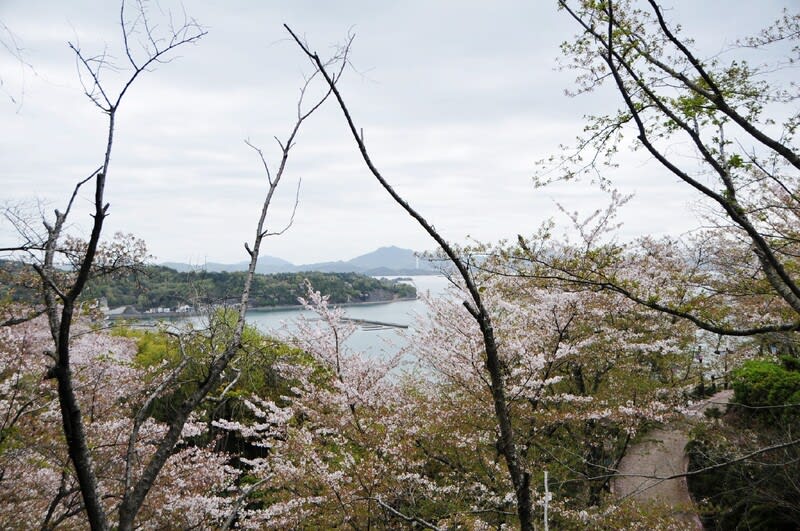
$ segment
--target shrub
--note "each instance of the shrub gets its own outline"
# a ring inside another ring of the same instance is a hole
[[[734,372],[733,385],[735,393],[735,402],[748,406],[762,407],[767,406],[777,406],[797,403],[800,398],[800,373],[772,361],[752,360],[744,363],[742,367]]]

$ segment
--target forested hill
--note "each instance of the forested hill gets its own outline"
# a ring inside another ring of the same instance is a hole
[[[140,311],[156,308],[169,308],[239,302],[246,272],[211,272],[203,271],[181,272],[162,266],[148,266],[141,273],[119,277],[105,277],[92,279],[82,295],[83,300],[106,298],[109,307],[133,306]],[[355,273],[295,272],[297,273],[255,274],[249,302],[252,308],[291,305],[298,305],[298,297],[306,295],[305,279],[309,280],[314,288],[329,296],[332,303],[375,302],[416,297],[416,290],[412,285]],[[0,260],[0,298],[36,303],[38,290],[34,288],[36,276],[28,266],[15,262]]]
[[[149,266],[142,274],[120,278],[95,279],[85,292],[87,298],[106,298],[109,307],[134,306],[141,311],[153,308],[174,308],[185,305],[210,304],[238,302],[244,283],[246,272],[208,272],[204,271],[180,272],[161,266]],[[407,284],[351,273],[298,272],[300,273],[260,274],[255,275],[250,298],[251,307],[266,307],[298,304],[298,297],[306,295],[305,279],[309,280],[315,289],[330,297],[330,301],[334,303],[389,301],[398,298],[416,297],[416,288]]]

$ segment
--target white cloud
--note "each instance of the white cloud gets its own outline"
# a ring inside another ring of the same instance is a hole
[[[307,62],[286,37],[283,21],[307,36],[314,48],[324,53],[353,27],[357,34],[352,57],[358,72],[348,72],[341,88],[361,126],[378,167],[448,237],[461,242],[466,235],[492,240],[531,231],[548,217],[559,216],[554,201],[587,211],[606,201],[596,190],[573,184],[535,191],[531,182],[535,162],[574,140],[585,113],[612,109],[617,103],[612,92],[571,100],[562,95],[572,75],[553,70],[559,42],[576,31],[550,2],[308,2],[185,2],[186,9],[210,30],[200,44],[182,49],[177,60],[141,77],[126,98],[120,111],[108,191],[112,207],[108,230],[130,231],[145,239],[159,259],[232,262],[244,259],[242,242],[249,238],[263,192],[264,174],[257,159],[241,140],[248,137],[275,158],[273,135],[284,137],[291,123],[296,97]],[[99,164],[105,140],[104,117],[82,95],[66,42],[78,35],[83,49],[100,51],[104,41],[119,60],[118,4],[86,0],[82,2],[5,2],[0,17],[21,39],[36,73],[26,75],[24,107],[0,103],[0,156],[5,199],[13,200],[39,195],[57,206],[65,200],[74,183]],[[389,243],[422,250],[431,246],[427,237],[393,204],[364,168],[335,105],[328,105],[301,130],[281,195],[273,206],[278,227],[289,217],[297,178],[304,178],[295,226],[285,235],[269,241],[265,252],[298,262],[348,258]],[[622,214],[632,228],[623,234],[683,232],[693,223],[684,213],[692,196],[651,164],[634,163],[615,175],[623,189],[639,194]],[[718,4],[715,19],[695,23],[708,41],[711,23],[724,28],[729,41],[730,24],[745,26],[759,8],[743,3],[731,10],[727,2]],[[0,53],[0,74],[14,77],[19,65]],[[685,20],[687,2],[674,14]]]

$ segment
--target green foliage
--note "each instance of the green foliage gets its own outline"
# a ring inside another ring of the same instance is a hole
[[[790,355],[781,355],[780,358],[782,364],[784,368],[788,371],[800,372],[800,359],[794,356]]]
[[[142,368],[156,367],[165,360],[175,365],[180,359],[180,354],[178,346],[174,338],[162,331],[158,330],[144,330],[132,328],[125,326],[115,326],[111,333],[116,336],[130,338],[135,340],[137,345],[137,352],[134,362]]]
[[[687,449],[690,459],[690,469],[700,469],[733,460],[740,455],[773,445],[778,441],[792,437],[800,415],[800,399],[800,364],[796,357],[785,355],[779,360],[749,360],[733,373],[734,402],[746,407],[736,407],[719,421],[697,430],[694,439]],[[696,499],[702,500],[703,519],[707,529],[727,530],[731,529],[794,530],[800,514],[800,507],[794,479],[800,472],[797,464],[800,450],[794,445],[783,449],[759,454],[756,458],[739,461],[689,478],[689,485]]]
[[[40,296],[41,282],[33,268],[17,262],[9,260],[0,260],[0,299],[3,303],[20,302],[31,304],[38,302]]]
[[[82,296],[84,302],[106,297],[109,307],[133,306],[141,311],[156,307],[174,308],[185,305],[193,306],[213,304],[238,303],[243,289],[246,272],[209,272],[203,271],[181,272],[162,266],[148,266],[142,270],[126,274],[97,277],[91,279]],[[296,306],[299,298],[306,295],[305,279],[309,280],[315,289],[330,297],[331,303],[340,304],[354,302],[376,302],[402,298],[416,298],[416,290],[413,285],[385,279],[379,279],[356,273],[328,273],[312,272],[256,274],[251,288],[250,303],[252,307]],[[39,302],[39,290],[35,273],[30,266],[17,262],[0,260],[0,299],[31,304]]]
[[[255,327],[245,326],[239,351],[217,386],[210,394],[211,400],[204,402],[197,414],[208,421],[223,418],[236,421],[248,416],[249,412],[243,402],[253,396],[280,402],[282,396],[288,395],[293,382],[281,377],[275,367],[277,362],[298,366],[311,366],[314,362],[310,355],[261,332]],[[177,337],[163,330],[142,330],[121,326],[115,327],[112,333],[119,336],[136,339],[137,351],[134,362],[144,369],[151,369],[153,377],[160,378],[168,371],[175,369],[185,354],[190,360],[172,391],[154,402],[150,414],[159,421],[168,418],[172,409],[190,394],[205,377],[209,361],[220,355],[229,342],[236,320],[236,313],[230,310],[220,310],[213,315],[208,328],[204,330],[194,330],[182,335],[183,351]],[[322,381],[330,378],[321,367],[315,367],[314,375]]]
[[[85,292],[86,300],[106,297],[109,307],[134,306],[141,310],[158,307],[174,308],[182,305],[215,304],[238,301],[244,285],[246,272],[208,272],[204,271],[180,272],[161,266],[149,266],[141,275],[130,275],[119,278],[98,278],[91,281]],[[304,296],[306,291],[304,280],[309,280],[315,289],[330,297],[331,302],[336,303],[385,301],[395,298],[414,298],[417,290],[411,285],[354,273],[301,272],[264,275],[259,274],[254,277],[250,297],[252,307],[292,306],[298,304],[298,297]]]
[[[735,402],[750,406],[761,407],[768,406],[777,406],[800,403],[800,373],[796,370],[791,370],[773,361],[757,360],[752,360],[744,363],[742,367],[734,372],[733,386],[735,393]],[[796,359],[793,363],[796,367]]]
[[[689,477],[688,484],[695,500],[699,502],[700,515],[705,529],[721,531],[743,529],[768,531],[795,531],[800,513],[799,494],[795,480],[800,471],[798,467],[798,447],[790,447],[785,449],[764,453],[753,459],[744,460]],[[689,470],[697,470],[727,462],[747,452],[764,447],[775,440],[785,437],[786,424],[781,422],[762,423],[754,430],[748,416],[728,415],[725,422],[716,422],[695,430],[694,438],[686,448],[689,459]]]

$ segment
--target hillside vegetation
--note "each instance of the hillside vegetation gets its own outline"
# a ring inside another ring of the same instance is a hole
[[[116,278],[97,279],[87,288],[86,298],[106,297],[109,307],[132,305],[141,310],[147,308],[220,303],[238,298],[244,284],[246,272],[180,272],[161,266],[150,266],[141,275]],[[252,307],[266,307],[298,304],[298,298],[306,293],[305,279],[334,303],[389,301],[398,298],[416,297],[416,291],[413,286],[384,279],[378,279],[354,273],[336,273],[302,272],[255,276],[251,296]]]
[[[203,271],[181,272],[162,266],[149,266],[139,273],[122,276],[97,277],[91,280],[82,298],[86,300],[105,298],[109,307],[132,306],[141,311],[153,308],[171,308],[222,303],[237,299],[243,288],[246,272],[211,272]],[[416,290],[413,285],[386,279],[379,279],[356,273],[326,273],[309,271],[296,273],[258,274],[254,278],[251,296],[251,307],[269,307],[299,304],[297,298],[307,293],[305,281],[309,281],[314,288],[329,297],[329,301],[336,304],[359,302],[376,302],[416,297]],[[3,297],[24,302],[32,302],[36,297],[35,290],[17,285],[12,291],[7,284],[3,289]],[[8,262],[3,264],[3,268],[13,267],[9,273],[21,278],[20,265]]]

